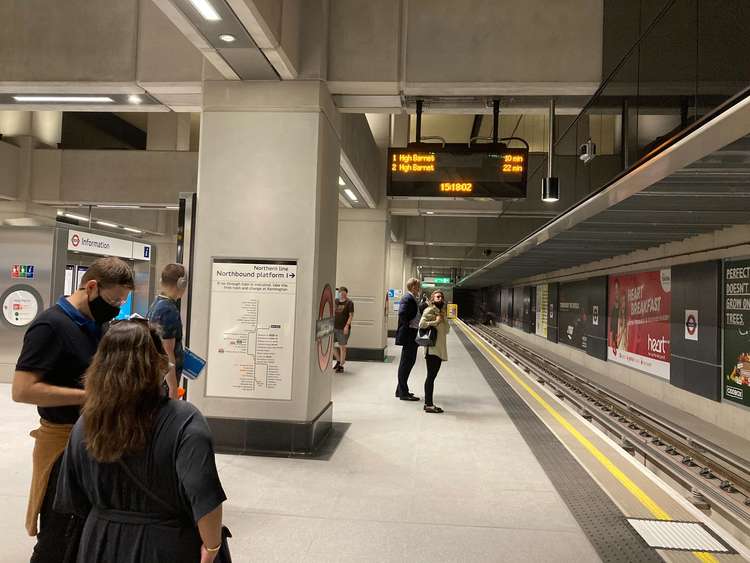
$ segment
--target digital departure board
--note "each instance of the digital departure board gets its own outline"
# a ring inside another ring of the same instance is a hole
[[[428,145],[422,144],[404,148],[390,148],[388,153],[387,197],[444,197],[525,198],[528,167],[528,150],[524,148],[507,148],[501,145],[475,145],[470,147],[465,144]]]

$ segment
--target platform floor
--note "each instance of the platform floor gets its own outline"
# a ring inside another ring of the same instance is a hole
[[[436,383],[435,402],[447,411],[441,415],[424,414],[421,403],[400,402],[393,397],[399,348],[388,349],[394,363],[350,363],[345,374],[335,376],[334,420],[350,424],[330,461],[263,457],[218,456],[221,477],[229,498],[225,508],[225,519],[235,535],[231,545],[235,562],[262,561],[599,561],[596,553],[456,335],[449,335],[449,362],[444,364]],[[0,514],[0,536],[3,540],[0,563],[26,561],[33,542],[24,535],[23,521],[30,468],[32,440],[27,436],[36,419],[33,408],[12,403],[8,384],[0,386],[0,446],[5,454],[0,459],[0,501],[5,509]],[[411,387],[420,396],[425,372],[424,359],[420,359],[412,374]]]

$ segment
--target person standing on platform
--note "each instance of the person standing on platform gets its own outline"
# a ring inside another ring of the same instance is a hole
[[[217,473],[212,438],[208,423],[195,406],[185,401],[173,401],[163,396],[161,387],[169,362],[155,330],[150,329],[145,319],[113,322],[85,376],[86,397],[81,417],[74,427],[61,466],[55,507],[87,519],[78,546],[78,562],[141,563],[161,562],[182,563],[212,563],[222,544],[222,503],[227,499]]]
[[[128,265],[120,259],[109,257],[96,260],[82,278],[80,288],[67,298],[61,297],[57,304],[43,312],[35,319],[26,332],[12,383],[12,397],[14,401],[38,406],[41,426],[30,433],[35,440],[33,453],[31,489],[26,517],[26,528],[29,535],[38,537],[30,563],[60,562],[66,552],[68,538],[81,524],[75,517],[55,511],[53,505],[61,463],[61,458],[74,424],[78,419],[85,396],[82,377],[96,352],[104,324],[116,317],[134,287],[133,273]]]
[[[401,400],[410,401],[419,401],[418,397],[409,392],[408,379],[417,357],[418,347],[416,340],[420,317],[418,299],[421,288],[420,280],[412,278],[407,281],[406,291],[399,303],[398,324],[395,344],[402,347],[398,373],[398,381],[395,396]]]
[[[424,411],[430,413],[443,413],[443,409],[434,405],[433,400],[434,383],[440,369],[442,362],[448,360],[447,349],[447,335],[450,329],[445,310],[445,299],[442,291],[437,290],[432,293],[429,304],[422,315],[419,325],[420,329],[434,327],[437,331],[435,346],[427,347],[426,354],[427,376],[425,382],[425,390]]]
[[[342,285],[338,290],[339,296],[336,300],[335,307],[334,330],[334,339],[338,347],[334,349],[334,354],[336,361],[334,368],[335,373],[343,373],[346,360],[348,340],[351,332],[351,324],[353,319],[354,309],[354,304],[348,297],[348,289]]]
[[[161,291],[149,308],[148,317],[151,324],[157,331],[162,340],[170,362],[169,372],[165,380],[169,390],[169,398],[178,399],[178,388],[182,373],[184,359],[183,336],[183,326],[178,301],[184,296],[187,286],[186,268],[181,264],[172,263],[165,266],[161,274]]]

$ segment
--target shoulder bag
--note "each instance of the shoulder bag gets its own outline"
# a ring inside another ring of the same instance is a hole
[[[127,465],[121,460],[118,461],[119,465],[128,477],[143,493],[169,511],[169,514],[175,515],[179,515],[180,511],[175,509],[172,505],[157,495],[152,491],[136,477]],[[227,539],[233,537],[227,526],[222,526],[220,549],[215,559],[215,563],[232,563],[232,558],[230,553]]]
[[[418,329],[416,340],[417,346],[432,347],[436,346],[437,336],[437,327],[427,327]]]

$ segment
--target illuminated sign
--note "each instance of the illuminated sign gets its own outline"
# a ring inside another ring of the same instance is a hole
[[[525,198],[528,169],[528,150],[524,148],[508,148],[503,145],[419,144],[404,148],[390,148],[388,153],[387,197],[475,197],[498,198]]]

